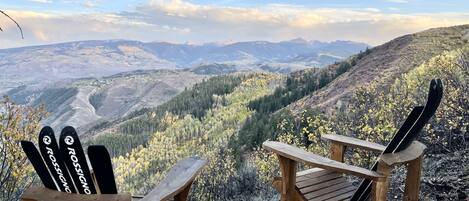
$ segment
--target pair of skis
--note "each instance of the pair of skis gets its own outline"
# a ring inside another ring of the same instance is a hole
[[[51,127],[46,126],[40,131],[38,143],[39,147],[39,152],[33,143],[29,141],[21,141],[21,145],[28,158],[45,187],[51,189],[69,193],[90,194],[96,194],[97,192],[81,143],[74,128],[70,126],[65,127],[62,131],[59,139],[59,143],[57,143],[54,133]],[[101,145],[93,145],[88,148],[88,155],[99,189],[102,194],[117,194],[117,190],[113,173],[112,166],[109,154],[105,147]]]
[[[398,152],[408,147],[418,136],[420,132],[425,125],[435,113],[441,101],[443,94],[443,87],[442,83],[440,79],[433,79],[431,82],[426,104],[425,106],[418,106],[413,109],[404,123],[397,132],[385,149],[382,154]],[[371,190],[372,182],[371,180],[364,179],[359,186],[350,200],[353,201],[362,201],[367,200],[370,195]],[[372,170],[376,171],[378,164],[377,162],[373,165]]]

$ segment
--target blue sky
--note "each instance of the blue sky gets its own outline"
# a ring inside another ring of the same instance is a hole
[[[257,7],[269,4],[287,4],[315,8],[374,8],[389,12],[396,12],[394,8],[398,8],[400,13],[428,13],[451,12],[469,12],[469,2],[466,0],[443,1],[439,0],[370,0],[366,1],[362,0],[358,1],[342,0],[281,0],[277,1],[265,0],[217,0],[192,0],[191,3],[203,5],[231,6],[238,7]],[[0,3],[0,8],[6,8],[25,9],[37,11],[59,11],[82,12],[92,12],[96,11],[109,12],[116,12],[128,10],[143,5],[149,1],[143,0],[100,0],[96,1],[86,0],[2,0]]]
[[[211,1],[207,0],[129,0],[125,1],[107,0],[1,0],[0,8],[8,13],[18,21],[24,29],[25,39],[19,39],[13,24],[4,18],[0,18],[0,26],[6,30],[0,33],[0,48],[4,48],[82,40],[107,39],[127,39],[145,41],[165,41],[179,43],[227,42],[255,40],[282,41],[300,37],[309,40],[331,41],[336,40],[352,40],[377,45],[398,36],[434,27],[455,25],[469,23],[469,2],[461,0],[446,1],[428,0],[391,0],[357,1],[333,0],[324,1],[312,0],[275,1],[261,0],[257,1],[247,0],[236,1],[232,0]]]

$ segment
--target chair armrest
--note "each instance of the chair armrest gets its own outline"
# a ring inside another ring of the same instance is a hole
[[[299,162],[316,167],[337,172],[356,176],[376,181],[380,181],[385,179],[387,177],[385,175],[359,167],[354,166],[332,160],[306,151],[290,145],[284,143],[272,141],[267,141],[263,143],[263,148],[288,159]]]
[[[413,141],[411,145],[405,149],[399,152],[385,154],[381,155],[379,160],[384,162],[385,163],[390,166],[406,163],[407,163],[416,159],[420,157],[423,153],[426,148],[427,147],[423,144],[417,141]]]
[[[333,134],[329,134],[327,135],[322,135],[321,138],[332,142],[332,143],[336,143],[350,147],[362,148],[365,149],[378,152],[382,152],[384,151],[386,147],[382,145],[355,138],[339,135]]]
[[[185,190],[190,190],[186,188],[190,186],[195,178],[205,165],[207,161],[198,157],[190,157],[178,162],[168,173],[163,181],[159,183],[157,187],[155,188],[142,199],[142,201],[165,200],[174,197]]]
[[[22,196],[21,200],[26,201],[110,201],[108,200],[117,201],[131,201],[131,194],[93,194],[89,195],[81,194],[72,194],[49,189],[42,187],[32,186],[25,191]]]

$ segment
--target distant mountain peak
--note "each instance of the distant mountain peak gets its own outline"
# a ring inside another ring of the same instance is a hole
[[[288,41],[288,42],[295,43],[308,43],[308,41],[300,37],[293,39]]]

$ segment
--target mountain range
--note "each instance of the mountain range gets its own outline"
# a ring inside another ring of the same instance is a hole
[[[368,44],[348,41],[335,41],[331,42],[309,41],[301,39],[295,39],[288,41],[278,42],[256,41],[227,44],[208,43],[199,45],[187,44],[174,44],[166,42],[144,42],[125,40],[107,40],[81,41],[47,45],[5,49],[0,49],[0,93],[21,85],[28,85],[73,78],[96,77],[110,76],[117,73],[139,70],[162,69],[184,69],[215,64],[231,65],[238,71],[264,71],[259,65],[267,66],[272,65],[282,67],[276,71],[287,72],[312,67],[321,67],[333,63],[367,48]]]

